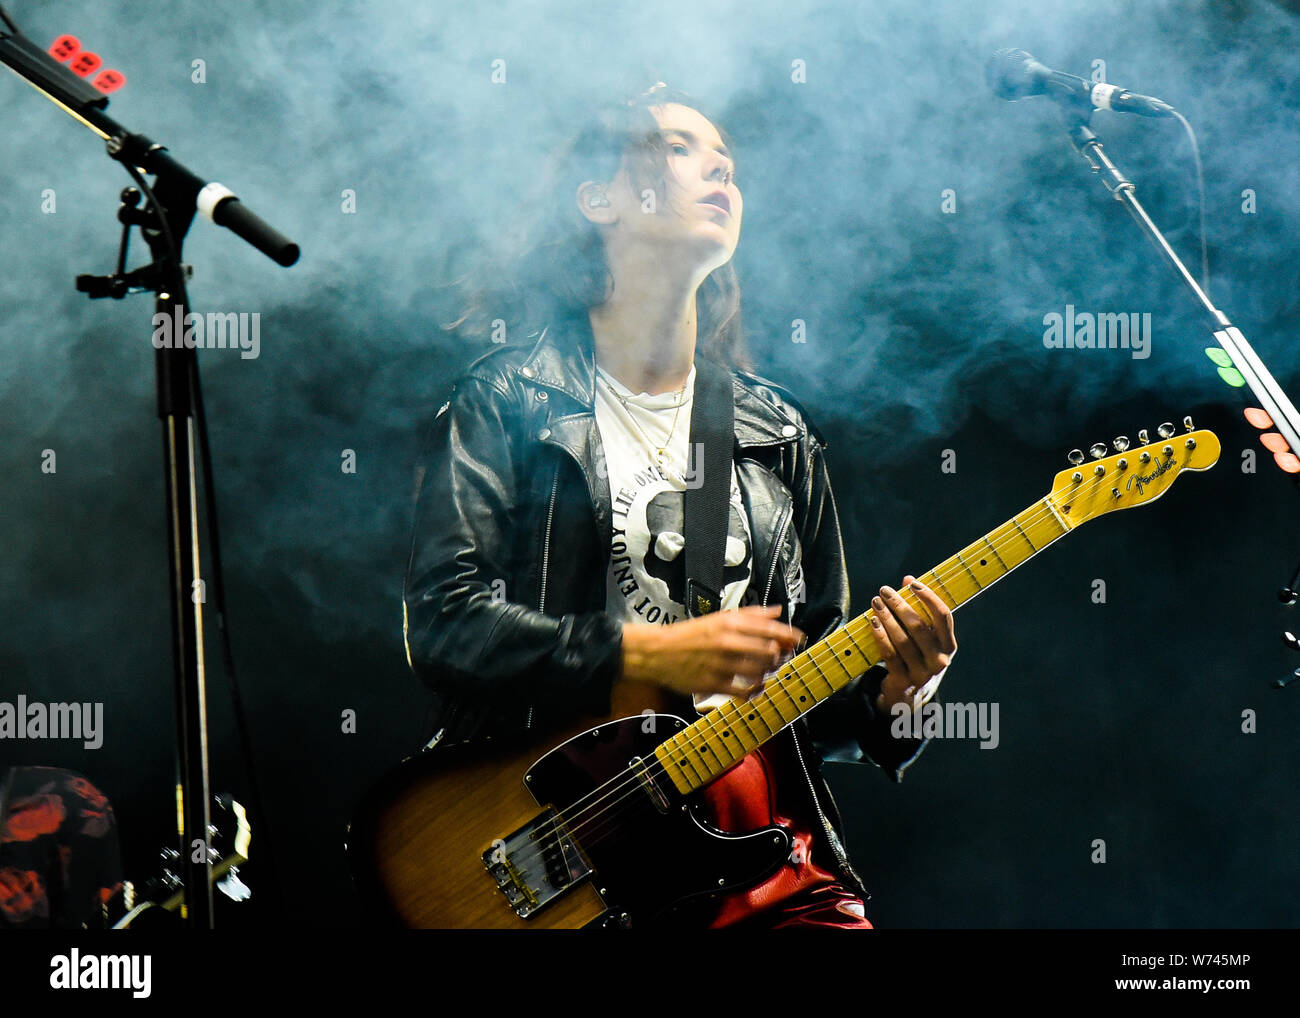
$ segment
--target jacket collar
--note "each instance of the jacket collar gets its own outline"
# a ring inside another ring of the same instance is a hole
[[[565,394],[594,414],[595,363],[594,341],[587,316],[583,314],[570,321],[544,328],[534,346],[517,370],[525,380]],[[741,446],[760,446],[803,440],[804,432],[802,418],[792,416],[758,391],[761,382],[756,377],[732,370],[736,442]]]

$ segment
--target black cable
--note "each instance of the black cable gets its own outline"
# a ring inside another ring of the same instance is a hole
[[[283,887],[279,879],[268,816],[264,807],[253,761],[247,723],[234,663],[226,620],[225,595],[219,543],[219,531],[209,444],[195,354],[190,360],[188,374],[193,413],[192,417],[198,442],[205,511],[204,529],[209,537],[213,598],[224,665],[230,685],[233,712],[254,811],[258,818],[258,838],[266,844],[267,867],[277,904],[283,914],[285,904]],[[176,273],[172,287],[184,307],[190,307],[178,250],[164,211],[146,180],[134,166],[124,162],[127,171],[145,196],[158,221]]]
[[[190,384],[203,483],[204,501],[212,569],[213,600],[224,667],[230,684],[232,708],[249,786],[251,799],[260,821],[260,838],[264,842],[270,880],[274,889],[274,896],[282,914],[285,909],[283,886],[280,881],[273,848],[270,824],[257,780],[244,705],[236,673],[228,626],[216,504],[210,449],[196,357],[190,360]],[[189,300],[183,298],[186,308]]]

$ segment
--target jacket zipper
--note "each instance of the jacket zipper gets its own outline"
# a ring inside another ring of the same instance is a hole
[[[558,488],[559,466],[557,462],[552,486],[544,542],[542,570],[539,599],[539,611],[544,612],[547,578],[549,563],[549,547],[556,497]],[[533,706],[529,705],[525,728],[527,730],[531,729],[531,723],[533,715]]]
[[[812,796],[815,809],[826,833],[828,841],[838,860],[843,874],[847,877],[856,876],[843,851],[840,839],[835,833],[822,809],[805,762],[797,735],[793,727],[790,727],[791,737],[799,762]],[[870,897],[862,887],[866,898]],[[852,881],[860,885],[860,880]]]
[[[549,545],[552,527],[554,510],[558,485],[559,468],[557,464],[553,482],[549,505],[546,529],[545,534],[541,582],[539,600],[539,611],[544,611],[548,568],[549,562]]]
[[[766,606],[770,595],[785,533],[790,523],[793,513],[792,505],[783,518],[782,525],[777,533],[776,539],[773,545],[772,560],[763,596],[763,605]]]
[[[844,875],[851,878],[855,876],[841,845],[840,839],[835,833],[824,812],[807,768],[795,729],[792,724],[789,730],[794,748],[817,814],[827,836],[827,840],[836,856]],[[774,544],[772,562],[762,601],[763,606],[767,606],[785,532],[792,518],[793,506],[785,517]],[[853,879],[853,883],[861,885],[860,879]]]

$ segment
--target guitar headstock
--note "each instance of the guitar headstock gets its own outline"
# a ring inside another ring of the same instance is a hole
[[[1217,435],[1207,430],[1194,430],[1189,416],[1184,418],[1185,434],[1177,435],[1172,424],[1162,424],[1158,430],[1159,440],[1150,443],[1145,429],[1139,433],[1140,446],[1131,449],[1125,436],[1114,439],[1115,454],[1105,457],[1106,446],[1100,443],[1092,447],[1093,461],[1087,463],[1081,450],[1073,450],[1069,456],[1074,467],[1056,474],[1050,500],[1073,526],[1109,512],[1147,503],[1161,496],[1184,470],[1207,470],[1217,462],[1221,449]]]

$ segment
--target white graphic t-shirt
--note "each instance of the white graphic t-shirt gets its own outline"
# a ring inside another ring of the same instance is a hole
[[[693,365],[683,394],[675,391],[660,394],[634,393],[598,365],[596,417],[605,454],[612,510],[612,535],[607,586],[607,610],[620,619],[640,624],[668,624],[686,620],[683,512],[688,470],[700,463],[691,464],[689,434],[696,371]],[[757,602],[760,594],[749,590],[754,555],[752,539],[733,463],[731,469],[729,526],[724,561],[721,611]],[[662,466],[657,463],[659,446],[665,446]]]

